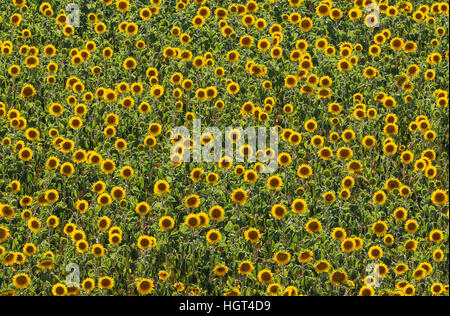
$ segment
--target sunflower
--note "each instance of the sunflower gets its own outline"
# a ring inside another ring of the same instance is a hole
[[[101,161],[101,168],[102,172],[106,173],[107,174],[111,174],[115,171],[116,167],[115,162],[109,159],[108,159]]]
[[[343,271],[335,270],[337,271],[333,271],[330,276],[330,280],[334,286],[340,286],[347,282],[348,278],[347,273]]]
[[[337,155],[340,159],[347,160],[351,159],[353,156],[353,150],[351,148],[347,147],[342,147],[337,150]]]
[[[75,30],[75,29],[73,26],[69,25],[65,25],[63,28],[63,34],[66,36],[70,36],[74,34]],[[102,22],[98,27],[98,29],[96,25],[96,32],[99,34],[103,33],[106,28],[106,27]]]
[[[160,195],[170,192],[170,187],[168,183],[166,181],[162,180],[159,180],[155,183],[154,188],[154,193]]]
[[[23,253],[24,253],[28,256],[32,256],[36,253],[37,249],[37,248],[34,244],[30,243],[26,243],[23,248]]]
[[[143,278],[145,279],[139,279],[139,280],[136,286],[137,290],[140,293],[138,294],[145,295],[150,294],[154,289],[154,284],[153,280]]]
[[[170,275],[171,274],[166,271],[162,270],[160,271],[159,271],[158,275],[159,279],[164,281],[168,279]]]
[[[398,263],[394,269],[394,273],[397,275],[401,275],[407,272],[408,270],[408,266],[404,264],[400,263],[399,265]]]
[[[311,139],[311,145],[314,147],[322,147],[324,143],[324,138],[322,136],[318,135],[314,135]]]
[[[345,60],[340,60],[338,63],[338,70],[342,72],[347,72],[351,70],[352,66],[350,62],[344,59]]]
[[[166,216],[165,216],[161,218],[159,222],[159,226],[161,230],[165,231],[173,229],[175,223],[172,217]]]
[[[272,296],[277,296],[282,293],[283,288],[282,287],[280,284],[276,283],[272,284],[270,284],[267,289],[267,293]]]
[[[144,236],[140,236],[138,239],[137,244],[139,249],[143,250],[155,247],[156,245],[156,240],[154,237]]]
[[[128,58],[126,58],[123,63],[123,67],[127,70],[132,70],[136,68],[137,67],[137,63],[135,59],[130,57]]]
[[[15,263],[21,265],[19,264],[23,264],[26,260],[26,258],[24,254],[19,252],[16,252],[15,255]]]
[[[438,262],[442,262],[440,261],[444,260],[444,252],[440,249],[436,249],[433,253],[433,257],[434,261]]]
[[[106,184],[102,181],[98,181],[92,185],[92,191],[98,194],[102,194],[105,190],[106,188]]]
[[[378,221],[372,225],[372,229],[375,234],[379,237],[383,236],[386,234],[388,227],[386,223],[382,221]]]
[[[378,246],[373,246],[369,248],[368,254],[370,258],[370,259],[374,260],[379,259],[383,257],[383,250]]]
[[[367,79],[371,79],[376,77],[378,76],[378,72],[375,68],[370,66],[370,67],[365,68],[363,74]]]
[[[189,195],[185,200],[185,207],[189,209],[194,209],[199,207],[200,201],[200,197],[197,195]]]
[[[0,204],[0,215],[5,218],[10,219],[14,217],[15,213],[14,209],[9,205],[8,204],[2,205],[4,204]]]
[[[76,248],[79,253],[83,253],[87,252],[88,248],[89,248],[89,244],[83,239],[81,239],[77,241],[76,240],[74,237],[76,233],[75,232],[72,236],[72,238],[76,245]]]
[[[433,141],[435,140],[437,135],[436,132],[435,132],[431,130],[427,131],[426,131],[424,135],[424,139],[429,141]]]
[[[345,176],[341,182],[342,187],[344,187],[346,189],[350,189],[354,187],[355,183],[355,179],[351,176]]]
[[[218,163],[219,167],[223,169],[227,169],[227,170],[231,168],[232,166],[232,159],[229,157],[225,156],[220,159]],[[207,177],[207,182],[208,180],[208,175]]]
[[[302,214],[308,211],[308,207],[306,201],[303,199],[295,199],[292,203],[291,208],[294,213],[298,214]]]
[[[377,191],[373,196],[373,203],[380,205],[383,205],[385,202],[387,197],[384,191]]]
[[[113,278],[109,277],[100,277],[98,283],[98,287],[101,289],[111,289],[114,287],[115,283]]]
[[[375,292],[373,288],[368,286],[363,286],[360,290],[359,292],[359,296],[374,296],[375,294]]]
[[[387,246],[391,246],[393,245],[395,240],[393,236],[389,234],[385,236],[383,240],[383,241]]]
[[[200,182],[201,178],[200,178],[203,173],[203,170],[200,168],[194,168],[191,172],[190,176],[193,181],[196,182]]]
[[[238,204],[243,204],[247,201],[248,197],[247,193],[245,190],[241,189],[237,189],[235,190],[234,190],[231,196],[231,197],[233,201],[234,202]]]
[[[406,281],[402,281],[404,280],[397,282],[396,286],[395,287],[401,291],[402,291],[410,284]]]
[[[324,200],[327,204],[331,204],[335,201],[336,197],[334,192],[332,191],[328,191],[330,192],[327,192],[322,196]]]
[[[433,204],[438,205],[443,205],[447,203],[448,201],[448,196],[446,192],[440,189],[436,189],[431,195],[431,200]]]
[[[214,244],[219,243],[222,238],[222,236],[220,232],[216,230],[213,229],[213,230],[208,231],[207,236],[206,234],[206,239],[209,243]]]
[[[330,103],[328,106],[328,112],[329,112],[335,115],[339,115],[341,113],[342,109],[341,105],[338,103]]]
[[[177,292],[183,292],[185,289],[185,287],[183,283],[179,282],[178,282],[174,284],[175,289],[176,287]]]
[[[91,253],[97,258],[100,258],[104,256],[105,254],[105,248],[100,244],[94,244],[91,249]]]
[[[129,10],[129,1],[127,0],[118,0],[120,1],[116,1],[116,6],[117,10],[123,13],[124,13]]]
[[[144,202],[139,202],[141,203],[138,203],[135,210],[137,214],[141,216],[145,216],[150,210],[150,205],[148,203]]]
[[[23,141],[18,141],[14,146],[14,152],[16,153],[21,152],[19,151],[25,147],[25,145]],[[11,144],[11,139],[7,137],[5,137],[2,141],[2,145],[6,146],[10,146]]]
[[[9,67],[8,72],[10,76],[15,77],[19,75],[21,70],[20,66],[16,65],[11,65],[13,66]]]
[[[13,193],[18,193],[20,190],[21,186],[20,182],[15,180],[10,183],[8,187],[12,190]]]
[[[84,280],[81,285],[83,290],[87,292],[90,292],[94,290],[95,288],[95,280],[91,278],[88,278]]]
[[[313,25],[313,21],[309,18],[302,18],[299,24],[299,26],[303,32],[308,32],[312,29]]]
[[[127,180],[133,177],[134,171],[132,167],[128,166],[124,166],[120,171],[121,177],[126,180]]]
[[[261,238],[261,234],[259,230],[255,228],[249,228],[249,229],[245,231],[244,235],[246,240],[251,242],[252,243],[257,243]]]
[[[427,162],[423,159],[418,159],[414,164],[414,169],[417,171],[423,171],[425,170],[427,166]]]
[[[273,280],[273,275],[271,271],[267,269],[263,269],[265,270],[261,270],[258,274],[258,281],[262,284],[268,284],[272,282]]]
[[[19,203],[22,207],[26,207],[31,206],[32,202],[33,202],[33,198],[29,196],[24,196],[20,199]]]
[[[228,267],[224,265],[220,264],[221,265],[217,265],[213,270],[214,274],[218,276],[223,276],[227,274],[228,272]]]
[[[4,265],[8,267],[9,266],[14,265],[12,264],[16,263],[16,254],[13,252],[8,252],[3,255],[2,261]]]
[[[277,175],[270,177],[267,181],[267,187],[271,190],[280,190],[283,185],[283,182],[281,178]]]
[[[64,284],[58,283],[54,285],[53,284],[52,290],[52,294],[55,296],[66,296],[68,294],[68,290],[67,288]]]
[[[15,291],[11,290],[7,291],[0,292],[0,297],[13,296],[15,296]]]
[[[300,178],[305,179],[309,178],[312,174],[312,169],[309,165],[303,164],[297,170],[297,174]]]
[[[200,226],[201,221],[197,214],[189,214],[185,219],[185,223],[189,228],[193,229],[199,226]]]
[[[20,273],[22,274],[18,274],[13,277],[13,284],[16,288],[21,289],[25,289],[29,287],[31,283],[31,280],[27,274],[26,274]]]
[[[21,214],[21,218],[25,220],[29,220],[32,216],[32,212],[30,210],[26,209],[24,210],[23,210]]]
[[[252,273],[254,269],[254,268],[253,264],[249,261],[244,261],[242,262],[241,262],[238,268],[238,273],[242,275],[248,275]]]
[[[430,232],[429,236],[429,240],[434,242],[435,243],[439,243],[443,241],[444,237],[444,235],[442,231],[438,230],[434,230]]]
[[[344,131],[341,136],[343,140],[347,143],[355,139],[355,134],[353,130],[350,130],[348,129]]]
[[[102,216],[97,222],[97,226],[101,231],[105,231],[108,230],[111,224],[111,220],[109,217],[105,216]]]
[[[319,274],[326,273],[331,269],[330,264],[325,260],[320,260],[322,261],[318,261],[314,266],[315,271]]]
[[[220,206],[213,206],[210,210],[209,215],[212,220],[216,221],[220,221],[224,218],[225,214],[225,213],[224,209]]]
[[[345,253],[351,253],[354,249],[355,251],[356,244],[354,240],[355,239],[349,238],[345,239],[341,242],[341,250]]]
[[[288,141],[293,145],[299,145],[301,143],[302,137],[300,133],[296,132],[292,132],[289,137]]]
[[[375,266],[374,271],[377,277],[378,276],[380,278],[385,278],[387,275],[389,271],[388,266],[382,263]]]
[[[433,295],[438,295],[442,294],[445,290],[445,289],[442,283],[435,283],[431,285],[430,289]]]
[[[246,170],[244,174],[244,180],[249,183],[253,183],[252,184],[256,182],[258,178],[256,171],[252,170]]]
[[[28,228],[33,232],[39,232],[41,228],[41,222],[36,218],[30,218],[27,223]]]
[[[26,67],[29,68],[36,68],[39,64],[40,63],[39,58],[38,58],[34,56],[28,56],[25,60],[24,62]]]
[[[232,83],[228,84],[227,88],[227,92],[232,95],[233,95],[237,94],[240,90],[240,88],[239,84],[238,84],[234,82],[230,82]]]
[[[285,86],[289,88],[293,88],[297,86],[298,82],[297,78],[295,76],[291,75],[290,75],[285,78]]]
[[[413,234],[419,229],[419,225],[417,221],[415,220],[409,220],[405,223],[404,227],[407,232]]]
[[[75,224],[69,223],[67,224],[66,224],[63,230],[66,235],[71,236],[73,233],[77,228],[77,226]]]
[[[36,95],[36,91],[33,85],[29,84],[27,84],[23,86],[21,92],[21,97],[25,99],[28,99],[33,97]]]
[[[410,284],[409,284],[404,287],[403,292],[405,296],[412,296],[414,295],[416,290],[414,286]]]
[[[109,236],[109,243],[114,246],[115,246],[119,245],[122,241],[122,235],[116,234],[112,234],[110,235]]]
[[[306,229],[308,233],[312,234],[319,233],[322,229],[322,225],[320,221],[316,219],[314,219],[309,221],[308,221],[306,225],[305,224],[305,229]]]
[[[81,118],[77,117],[72,117],[69,121],[69,125],[72,129],[76,130],[80,129],[83,125],[83,122]]]
[[[275,253],[273,258],[276,263],[280,265],[284,265],[288,263],[290,261],[291,257],[290,253],[284,251],[280,251],[276,253]]]
[[[414,158],[414,154],[410,151],[407,150],[407,151],[402,152],[401,156],[400,157],[401,162],[405,164],[409,164],[413,162]]]
[[[201,15],[197,15],[193,18],[192,23],[196,28],[200,28],[204,25],[205,21],[204,17],[200,16]]]
[[[412,275],[414,279],[418,281],[422,280],[426,276],[426,272],[425,270],[421,268],[418,268],[412,272]]]
[[[428,275],[432,273],[433,271],[433,267],[430,263],[426,262],[421,263],[418,267],[418,268],[425,270],[426,275]]]
[[[112,201],[112,196],[107,193],[101,193],[97,198],[97,202],[100,206],[105,207],[111,205]]]
[[[346,232],[343,228],[338,227],[334,229],[331,235],[333,239],[342,241],[347,237],[347,233]]]
[[[287,211],[285,207],[283,205],[279,204],[276,204],[272,207],[271,212],[272,216],[277,219],[279,220],[285,217],[287,213]]]

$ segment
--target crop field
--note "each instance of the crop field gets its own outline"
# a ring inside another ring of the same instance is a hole
[[[448,98],[449,72],[449,1],[341,0],[77,0],[1,0],[0,13],[0,296],[449,296],[449,199],[449,121]]]

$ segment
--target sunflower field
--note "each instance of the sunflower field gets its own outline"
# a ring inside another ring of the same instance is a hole
[[[0,11],[0,295],[55,296],[77,295],[110,296],[154,295],[159,296],[447,296],[449,292],[448,238],[449,138],[448,88],[449,82],[449,1],[345,0],[59,0],[1,0]],[[205,131],[197,139],[172,132],[177,126],[193,130],[194,120],[201,120],[202,128],[219,128],[234,145],[237,155],[259,159],[240,162],[223,154],[216,162],[190,162],[183,158],[195,147],[207,147],[217,136]],[[277,148],[258,149],[246,142],[242,129],[261,126],[277,133]],[[274,159],[279,167],[268,173],[262,157]]]

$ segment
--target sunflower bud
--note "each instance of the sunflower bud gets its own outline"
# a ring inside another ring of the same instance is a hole
[[[127,200],[124,199],[120,201],[119,204],[120,207],[123,208],[127,207],[128,203]]]

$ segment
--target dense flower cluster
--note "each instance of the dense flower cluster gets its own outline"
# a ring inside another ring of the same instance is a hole
[[[448,60],[448,1],[356,0],[352,1],[288,0],[225,1],[211,0],[80,0],[69,12],[69,1],[4,0],[0,6],[0,295],[363,295],[448,295],[448,173],[449,169]],[[171,132],[180,125],[191,129],[196,118],[206,127],[236,127],[226,135],[242,157],[270,157],[278,161],[279,169],[266,174],[262,161],[238,163],[224,155],[219,162],[185,162],[182,155],[199,143],[206,147],[216,136],[205,131],[198,140]],[[259,150],[246,143],[240,129],[252,126],[268,127],[280,135],[279,147]],[[80,284],[65,283],[74,263],[80,270]]]

